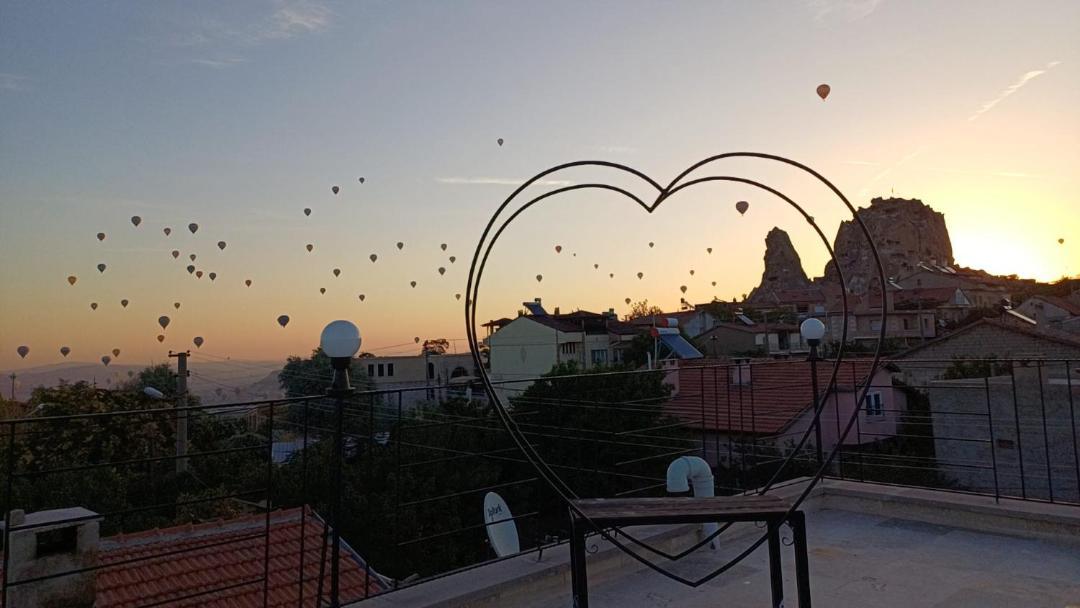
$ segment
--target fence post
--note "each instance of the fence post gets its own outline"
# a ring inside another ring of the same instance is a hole
[[[1054,497],[1050,449],[1048,435],[1048,431],[1046,417],[1046,408],[1043,381],[1043,361],[1037,361],[1038,379],[1039,394],[1045,454],[1048,489],[1050,502],[1054,503]]]
[[[8,420],[9,432],[8,438],[4,505],[5,509],[4,518],[5,522],[3,538],[3,546],[4,550],[3,563],[2,590],[0,594],[2,601],[2,606],[9,606],[7,593],[8,589],[10,566],[10,548],[9,540],[11,524],[11,513],[13,506],[14,447],[15,443],[15,430],[17,422]]]
[[[301,464],[302,477],[301,482],[301,500],[300,547],[298,582],[298,607],[303,608],[304,604],[304,587],[306,580],[305,568],[306,546],[306,518],[308,495],[307,465],[308,461],[307,451],[309,444],[309,420],[310,400],[303,400],[303,406],[304,410],[302,420],[303,429],[302,431]]]
[[[996,445],[994,437],[991,398],[989,384],[989,377],[984,377],[984,384],[985,398],[987,410],[987,418],[989,431],[990,449],[994,486],[994,491],[995,503],[999,503],[1000,495],[997,465],[996,464]]]
[[[1077,484],[1077,502],[1080,502],[1080,450],[1078,450],[1078,441],[1074,401],[1071,378],[1071,361],[1066,360],[1065,365],[1066,385],[1068,396],[1070,413],[1072,441],[1073,445],[1075,473]]]
[[[263,571],[263,607],[267,608],[269,597],[269,572],[270,550],[271,520],[273,484],[273,470],[274,466],[273,457],[274,431],[274,401],[269,402],[267,442],[267,476],[265,490],[264,558]]]
[[[1020,474],[1021,498],[1026,499],[1026,482],[1024,469],[1020,422],[1019,409],[1017,398],[1017,394],[1015,374],[1015,360],[1010,365],[1010,375],[1014,413],[1014,418],[1016,437],[1016,447],[1018,455],[1019,470]]]

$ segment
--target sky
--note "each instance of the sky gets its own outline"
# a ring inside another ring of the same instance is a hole
[[[804,162],[831,179],[859,207],[877,195],[918,198],[945,214],[958,264],[1046,280],[1080,272],[1080,2],[825,0],[742,2],[351,2],[278,0],[254,2],[7,2],[0,15],[0,371],[61,362],[60,346],[72,349],[67,360],[94,361],[118,347],[122,363],[162,360],[169,349],[194,349],[216,358],[274,360],[310,351],[325,323],[341,317],[358,323],[368,352],[417,353],[416,339],[444,337],[465,349],[463,314],[467,269],[484,225],[517,184],[548,167],[573,160],[608,160],[636,167],[664,184],[700,158],[731,151],[768,152]],[[522,301],[541,297],[548,308],[627,311],[626,297],[677,309],[680,296],[694,302],[739,297],[756,285],[762,272],[765,235],[773,225],[789,230],[809,276],[821,275],[828,254],[805,220],[785,203],[747,186],[710,184],[687,190],[650,215],[608,192],[576,192],[555,197],[521,215],[495,246],[481,287],[480,318],[514,316]],[[798,200],[830,239],[850,212],[814,180],[764,161],[733,160],[712,171],[760,180]],[[568,184],[612,180],[644,195],[648,188],[602,171],[573,170],[533,186],[536,193]],[[833,88],[824,102],[814,92],[821,82]],[[751,203],[745,216],[734,211],[738,199]],[[184,269],[190,263],[206,274],[199,280]]]

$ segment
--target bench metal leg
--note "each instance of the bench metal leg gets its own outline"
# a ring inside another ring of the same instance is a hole
[[[799,608],[811,608],[811,597],[809,581],[808,560],[808,554],[805,516],[803,512],[797,511],[792,514],[791,522],[794,536],[797,594]]]
[[[771,590],[772,604],[773,608],[783,608],[784,604],[783,597],[783,581],[780,548],[780,539],[779,534],[780,524],[773,519],[768,522],[768,537],[769,563]]]
[[[585,530],[583,526],[576,523],[571,515],[571,541],[570,545],[571,559],[572,592],[573,608],[588,608],[588,589],[585,544]]]

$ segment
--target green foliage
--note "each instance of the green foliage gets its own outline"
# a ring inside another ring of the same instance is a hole
[[[333,372],[330,358],[319,348],[315,348],[309,358],[289,356],[285,365],[278,375],[278,380],[281,387],[290,398],[325,394],[333,379]],[[366,375],[366,364],[357,359],[353,359],[350,366],[350,378],[355,389],[362,391],[374,389],[374,383]]]
[[[968,359],[964,357],[954,357],[952,364],[942,373],[942,378],[946,380],[972,378],[984,378],[1009,374],[1011,370],[1009,362],[998,362],[996,356],[990,355],[989,357],[977,359]]]

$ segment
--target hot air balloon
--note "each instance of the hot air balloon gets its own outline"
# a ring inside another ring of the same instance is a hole
[[[637,275],[638,278],[641,279],[642,279],[644,275],[643,272],[638,272]]]
[[[420,339],[419,337],[414,337],[414,341],[415,343],[419,343]]]
[[[449,246],[445,243],[441,243],[440,247],[442,251],[446,251],[448,247]]]
[[[609,278],[613,279],[614,277],[614,273],[609,273]]]
[[[197,255],[193,253],[189,255],[189,260],[193,262],[194,261],[197,259]]]
[[[190,275],[191,274],[195,272],[195,270],[196,270],[194,265],[188,265],[186,268]]]
[[[175,309],[179,310],[181,306],[181,303],[179,302],[174,302],[174,304],[173,304]]]
[[[121,351],[117,348],[115,348],[111,351],[114,357],[119,357]]]
[[[451,256],[448,258],[451,264],[456,262],[456,256]]]
[[[164,331],[170,323],[170,318],[167,316],[162,316],[158,318],[158,323]]]
[[[223,250],[226,248],[227,244],[225,241],[219,241],[217,244],[219,250]]]
[[[830,93],[831,87],[827,84],[819,84],[816,89],[817,95],[824,101]]]
[[[738,201],[736,204],[736,209],[741,215],[746,213],[749,207],[748,201]]]
[[[333,193],[333,194],[337,195],[338,194],[340,190],[339,186],[334,185],[331,189]]]
[[[164,229],[163,227],[163,232],[165,235],[166,236],[170,236],[172,231],[173,230],[169,227],[165,227]]]
[[[107,267],[105,263],[100,263],[97,265],[97,269],[98,269],[100,273],[104,273]]]
[[[103,232],[98,232],[96,236],[99,241],[104,241],[107,235]]]
[[[711,247],[706,248],[707,254],[711,254],[713,250],[713,248]]]
[[[71,349],[70,348],[66,346],[62,346],[59,350],[62,356],[66,358],[69,354]]]
[[[362,303],[366,298],[365,294],[359,294],[358,298]]]
[[[156,336],[157,341],[160,343],[161,343],[165,340],[165,336],[160,334]]]
[[[313,249],[313,244],[308,243],[305,247],[308,252],[311,252]]]
[[[120,302],[122,307],[126,308],[129,302],[127,299],[121,299]]]
[[[245,286],[250,287],[252,283],[252,281],[251,279],[247,279],[245,281],[244,280]]]
[[[373,253],[369,255],[369,258],[372,263],[375,263],[378,257],[376,254]]]
[[[332,271],[332,272],[335,277],[339,277],[341,273],[341,270],[338,268],[334,268]]]
[[[139,226],[142,220],[143,219],[139,216],[132,216],[131,218],[131,222],[135,227]]]
[[[196,278],[202,278],[203,274],[204,274],[203,271],[199,270],[198,269],[195,273]]]
[[[402,250],[404,246],[404,243],[402,242],[397,242],[396,245],[399,250]]]
[[[25,359],[30,350],[28,346],[23,345],[16,348],[17,352],[20,357],[21,358]]]
[[[417,283],[416,281],[411,281],[410,284],[411,287],[414,288],[416,287]]]
[[[446,271],[446,268],[444,267],[440,267],[438,268],[438,272],[440,275],[444,275]]]
[[[680,291],[685,294],[687,290],[687,286],[683,285],[684,286],[680,286]]]
[[[594,269],[598,269],[599,268],[599,264],[598,263],[594,263]]]
[[[204,341],[203,337],[199,336],[198,336],[193,339],[194,344],[197,348],[201,348],[201,346],[204,342]]]
[[[535,278],[536,278],[537,282],[541,282],[543,278],[542,274],[537,274]]]
[[[501,147],[503,145],[504,141],[502,138],[498,138],[497,140],[497,144]]]
[[[172,257],[175,259],[177,259],[180,255],[180,251],[178,250],[173,250],[171,253]]]
[[[195,234],[199,228],[198,224],[194,223],[190,223],[188,226],[189,231],[193,234]]]
[[[715,287],[716,285],[716,281],[712,281],[711,285]]]
[[[461,296],[460,292],[455,294],[455,299],[460,300]]]
[[[213,281],[215,280],[217,276],[216,272],[210,272],[208,276],[209,276],[210,280]]]
[[[304,207],[303,212],[305,215],[306,216],[310,216],[311,212],[311,209],[309,208],[305,208]]]
[[[282,328],[286,327],[290,320],[289,315],[280,315],[277,319],[277,321]]]
[[[98,306],[99,305],[95,302],[90,303],[91,310],[96,310]]]
[[[557,253],[561,253],[562,249],[562,246],[560,245],[556,245],[554,248],[556,252]]]
[[[73,275],[71,275],[67,277],[68,284],[73,286],[76,282],[77,281],[77,277]]]
[[[320,294],[325,294],[326,290],[324,287],[319,288]]]
[[[364,184],[366,180],[364,180],[366,179],[362,176],[358,178],[359,183]]]
[[[1058,242],[1059,246],[1061,244],[1064,244],[1065,240],[1064,238],[1059,238],[1057,242]]]
[[[632,300],[629,297],[624,299],[625,303],[628,305],[630,304]]]
[[[689,273],[692,277],[695,273],[696,272],[692,269],[691,270],[690,268]]]
[[[103,365],[107,367],[111,361],[111,357],[107,355],[101,357],[101,361]]]

